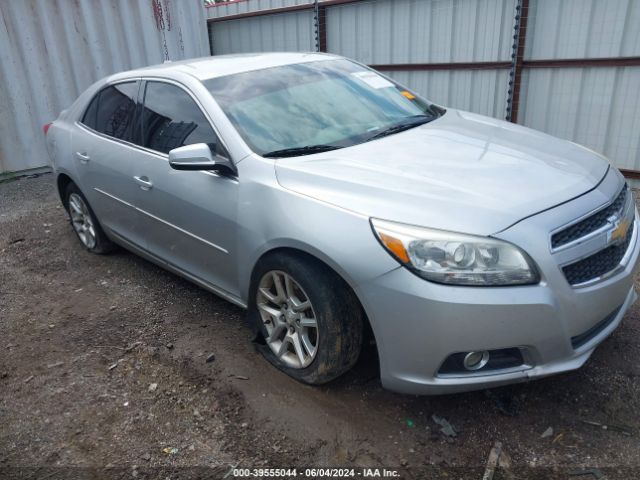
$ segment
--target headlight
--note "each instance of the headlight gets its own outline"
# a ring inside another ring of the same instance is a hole
[[[400,262],[415,273],[434,282],[457,285],[490,286],[520,285],[537,283],[539,279],[537,271],[525,252],[512,244],[489,237],[476,236],[411,226],[382,220],[370,219],[373,229],[383,246]]]

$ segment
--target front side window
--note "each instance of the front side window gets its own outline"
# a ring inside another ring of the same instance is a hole
[[[198,106],[188,93],[176,86],[168,83],[150,81],[146,84],[142,117],[142,146],[160,152],[168,154],[170,150],[183,146],[198,143],[205,143],[219,148],[216,136],[211,126]]]
[[[442,110],[375,72],[350,61],[341,59],[309,62],[240,73],[211,79],[203,82],[245,141],[256,153],[266,156],[288,156],[346,147],[428,122],[440,116]]]
[[[108,86],[101,90],[94,98],[89,105],[83,118],[82,123],[99,132],[118,139],[130,141],[131,139],[133,122],[136,106],[136,101],[138,86],[137,82],[126,82]]]

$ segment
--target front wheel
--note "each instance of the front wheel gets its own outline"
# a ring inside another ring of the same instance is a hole
[[[349,370],[357,360],[361,349],[364,314],[361,306],[348,286],[337,274],[318,262],[301,256],[287,253],[271,256],[261,262],[253,276],[252,289],[252,302],[249,312],[264,338],[265,345],[261,347],[262,353],[272,364],[297,380],[311,384],[320,384],[328,382]]]

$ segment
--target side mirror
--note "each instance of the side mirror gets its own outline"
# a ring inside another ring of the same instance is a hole
[[[173,149],[169,153],[169,163],[171,167],[176,170],[191,171],[215,171],[223,173],[236,173],[235,167],[230,160],[217,154],[213,154],[211,148],[206,143],[199,143]]]

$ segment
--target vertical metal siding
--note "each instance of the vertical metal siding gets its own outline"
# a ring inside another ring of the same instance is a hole
[[[330,52],[346,56],[368,64],[467,62],[476,61],[506,61],[510,59],[513,29],[514,0],[365,0],[360,2],[327,8],[328,48]]]
[[[437,104],[454,108],[465,110],[498,118],[503,118],[506,107],[506,94],[508,79],[508,70],[449,70],[443,71],[384,72],[391,77]]]
[[[640,55],[640,0],[533,0],[530,4],[528,27],[527,47],[525,54],[525,59],[588,58],[630,56]]]
[[[209,24],[212,54],[240,53],[274,51],[315,51],[315,36],[313,20],[313,11],[302,11],[233,20]]]
[[[355,3],[329,7],[327,13],[328,51],[369,64],[468,62],[481,61],[508,61],[511,53],[515,0],[364,0]],[[281,50],[308,51],[315,49],[313,11],[300,11],[210,23],[211,52],[217,54]],[[466,71],[388,72],[395,78],[435,102],[501,118],[505,116],[508,70],[470,70]],[[208,18],[215,18],[280,7],[310,3],[302,0],[249,0],[220,5],[208,9]]]
[[[574,141],[602,153],[613,161],[620,168],[640,170],[640,67],[612,67],[610,68],[568,68],[564,69],[546,68],[527,69],[523,75],[523,86],[522,123],[527,126],[544,131],[552,135]]]
[[[263,10],[267,10],[298,5],[313,3],[313,0],[241,0],[222,3],[211,6],[207,8],[207,18],[215,18]]]
[[[0,2],[0,160],[0,173],[40,167],[49,165],[41,125],[56,118],[61,110],[69,106],[81,92],[98,79],[115,72],[162,62],[165,58],[164,45],[166,41],[168,57],[173,60],[209,55],[205,10],[200,0],[160,0],[163,9],[168,8],[171,23],[165,13],[164,31],[157,28],[151,0],[22,0]]]
[[[529,5],[524,68],[521,89],[519,122],[525,125],[582,144],[606,155],[618,167],[640,171],[640,67],[585,67],[533,68],[525,66],[527,60],[579,59],[640,56],[640,0],[530,0]],[[379,65],[511,61],[516,0],[361,0],[354,3],[326,7],[327,50],[365,63]],[[388,74],[430,99],[438,103],[500,118],[505,117],[508,86],[508,70],[461,70],[402,71],[391,70]],[[303,17],[298,11],[297,16],[309,22],[308,41],[291,40],[274,46],[276,37],[285,35],[292,27],[271,25],[265,16],[222,22],[211,24],[214,51],[218,53],[274,50],[284,48],[292,50],[312,50],[314,34],[313,16]],[[248,0],[208,9],[210,18],[307,3],[309,0]]]
[[[356,3],[327,8],[328,51],[369,64],[453,63],[466,62],[509,61],[511,53],[515,0],[365,0]],[[505,116],[508,70],[482,70],[416,71],[409,72],[395,71],[385,73],[436,103],[501,118]]]
[[[524,70],[522,86],[521,122],[525,125],[586,146],[605,155],[621,168],[640,170],[640,71],[640,67],[603,67],[595,68],[574,67],[570,68],[529,68]],[[532,0],[530,6],[525,60],[624,57],[640,55],[640,0]]]

